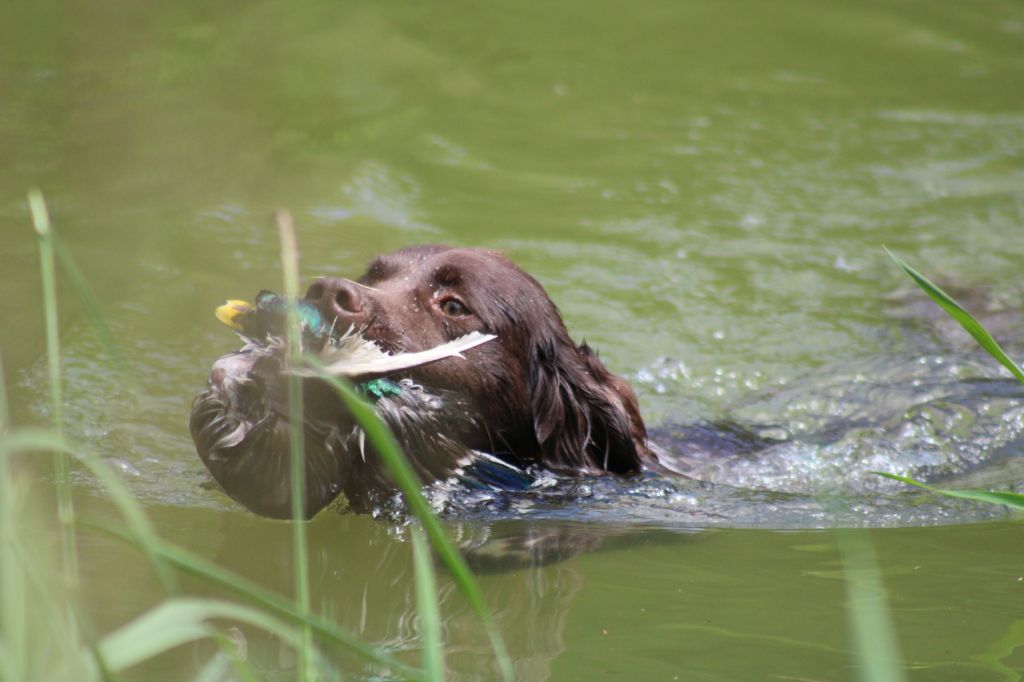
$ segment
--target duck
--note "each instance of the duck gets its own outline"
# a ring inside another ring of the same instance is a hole
[[[289,374],[301,377],[304,397],[305,501],[303,518],[310,518],[329,505],[364,513],[397,508],[402,504],[395,485],[361,427],[332,388],[318,376],[319,371],[351,381],[396,438],[421,482],[443,489],[526,489],[535,482],[536,476],[489,453],[465,447],[463,436],[478,429],[478,414],[457,392],[421,386],[406,371],[443,358],[461,355],[463,351],[494,339],[494,335],[475,332],[428,350],[409,353],[386,353],[354,327],[340,331],[315,305],[303,299],[293,300],[266,289],[259,291],[252,301],[229,299],[214,310],[215,317],[240,337],[244,346],[214,361],[205,389],[193,399],[189,428],[199,457],[222,491],[254,513],[273,518],[291,518]],[[315,358],[324,370],[289,366],[285,330],[290,309],[299,321],[301,353]]]

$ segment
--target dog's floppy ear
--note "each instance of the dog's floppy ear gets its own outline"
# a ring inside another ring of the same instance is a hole
[[[555,470],[627,473],[639,472],[642,459],[648,454],[645,430],[633,392],[624,381],[609,372],[588,346],[560,343],[552,339],[539,340],[532,349],[531,404],[536,438],[540,448],[541,464]]]

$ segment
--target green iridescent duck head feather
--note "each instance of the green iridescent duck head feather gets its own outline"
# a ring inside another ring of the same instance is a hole
[[[265,343],[270,339],[284,338],[288,308],[292,307],[297,315],[305,348],[322,346],[331,336],[333,331],[332,326],[328,324],[319,310],[311,303],[301,300],[290,303],[286,298],[268,290],[261,290],[255,297],[255,304],[236,299],[229,300],[215,310],[215,317],[250,342]]]

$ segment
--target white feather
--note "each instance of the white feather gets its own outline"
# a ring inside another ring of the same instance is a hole
[[[497,338],[495,335],[472,332],[459,338],[424,351],[407,353],[389,354],[382,351],[376,343],[365,339],[351,327],[343,336],[326,345],[320,356],[320,360],[326,365],[325,372],[335,376],[355,377],[372,374],[382,374],[416,367],[450,357],[463,357],[462,352]],[[316,369],[298,368],[291,371],[300,376],[315,376],[320,373]]]

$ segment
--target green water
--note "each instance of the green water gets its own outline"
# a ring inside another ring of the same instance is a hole
[[[188,407],[215,357],[238,346],[211,315],[214,305],[279,282],[277,238],[268,217],[279,205],[291,208],[299,224],[303,275],[356,275],[371,255],[415,242],[445,242],[502,249],[545,284],[577,339],[587,338],[613,370],[632,379],[650,426],[718,417],[735,410],[789,424],[826,421],[850,402],[788,394],[793,386],[844,385],[865,366],[909,390],[932,372],[967,379],[998,376],[965,348],[906,322],[896,294],[908,286],[880,249],[885,244],[932,275],[986,291],[1018,313],[1024,220],[1024,5],[1011,2],[591,2],[521,3],[219,2],[135,3],[14,0],[0,9],[0,342],[18,424],[45,419],[43,339],[37,255],[23,196],[32,185],[45,189],[59,230],[85,272],[138,376],[135,393],[113,374],[70,287],[61,288],[70,432],[120,469],[165,536],[283,592],[290,591],[288,527],[251,517],[207,486],[186,429]],[[540,527],[592,539],[590,550],[544,566],[490,572],[481,581],[524,679],[856,680],[838,555],[827,518],[787,524],[772,516],[778,500],[760,497],[692,534],[679,521],[614,524],[615,511],[478,524],[467,530],[515,537]],[[1024,556],[1020,525],[944,506],[909,520],[916,526],[872,531],[909,677],[914,680],[1019,680],[1024,672]],[[409,546],[391,525],[366,517],[321,516],[311,525],[315,604],[361,635],[416,656]],[[86,535],[82,560],[91,609],[101,627],[113,628],[161,597],[156,579],[134,555]],[[466,679],[492,675],[480,627],[442,576],[449,664]],[[188,646],[137,671],[137,679],[186,679],[212,651]],[[287,676],[294,663],[279,644],[254,638],[248,649],[268,676]],[[995,444],[1017,443],[1020,401],[982,404],[1016,429]],[[984,483],[1020,484],[1020,465],[1011,454]],[[904,382],[892,368],[926,355],[956,364],[929,365]],[[105,507],[84,475],[76,484],[83,512]],[[884,421],[886,400],[874,404],[871,424]],[[912,510],[917,501],[900,498],[886,505]]]

